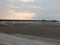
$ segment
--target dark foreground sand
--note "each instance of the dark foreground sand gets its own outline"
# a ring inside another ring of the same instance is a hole
[[[46,24],[40,25],[42,24],[38,25],[28,24],[17,24],[13,26],[1,25],[0,23],[0,32],[2,32],[12,34],[20,34],[29,35],[41,37],[52,38],[56,39],[60,39],[60,25],[54,25]]]

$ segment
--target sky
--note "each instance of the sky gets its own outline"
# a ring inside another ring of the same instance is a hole
[[[0,19],[8,19],[21,20],[43,20],[41,19],[50,20],[60,20],[60,0],[0,0]]]

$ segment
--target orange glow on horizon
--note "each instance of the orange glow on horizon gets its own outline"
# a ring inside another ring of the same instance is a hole
[[[22,12],[14,12],[12,13],[6,17],[4,18],[7,19],[18,19],[19,20],[20,19],[24,20],[28,19],[32,19],[36,14],[34,13]]]

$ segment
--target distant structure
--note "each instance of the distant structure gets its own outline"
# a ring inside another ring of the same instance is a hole
[[[16,24],[19,23],[17,24],[25,23],[29,23],[33,24],[37,23],[35,24],[43,22],[40,20],[0,20],[0,23],[9,23]]]
[[[0,24],[20,24],[24,23],[31,24],[50,24],[48,23],[53,24],[59,21],[53,20],[0,20]]]

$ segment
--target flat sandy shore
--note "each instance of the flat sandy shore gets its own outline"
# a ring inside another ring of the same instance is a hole
[[[18,36],[8,34],[0,33],[0,45],[60,45],[60,40],[52,39],[43,38],[31,36],[20,35]]]
[[[46,24],[40,25],[42,24],[37,25],[31,24],[17,24],[13,26],[4,25],[0,25],[0,32],[2,32],[12,34],[20,34],[29,35],[41,37],[52,38],[56,39],[60,39],[60,25],[54,25]]]

